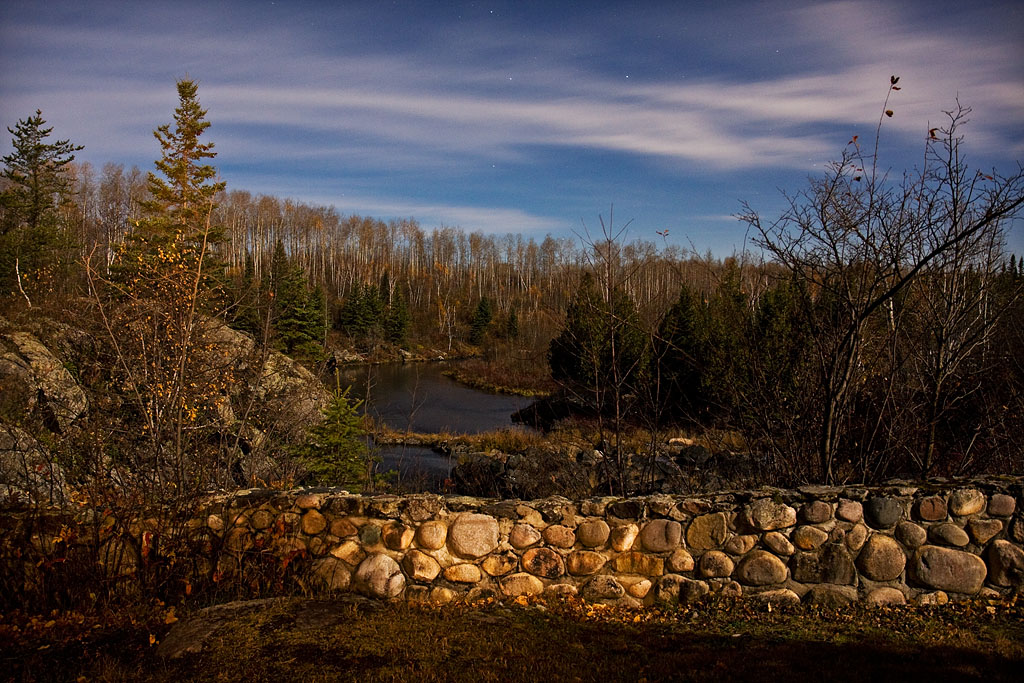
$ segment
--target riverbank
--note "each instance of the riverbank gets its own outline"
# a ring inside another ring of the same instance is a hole
[[[431,448],[448,452],[461,451],[520,453],[530,448],[548,447],[555,450],[555,442],[536,431],[521,429],[510,429],[492,430],[471,434],[464,434],[448,432],[437,432],[429,433],[398,430],[383,424],[374,423],[371,419],[368,424],[368,431],[373,437],[375,443],[379,445],[396,446],[400,445]]]
[[[511,362],[486,361],[480,358],[472,358],[460,362],[455,366],[446,371],[445,375],[466,386],[488,392],[535,398],[542,398],[550,396],[557,390],[557,386],[550,376],[546,364],[539,366],[535,363],[518,360]]]

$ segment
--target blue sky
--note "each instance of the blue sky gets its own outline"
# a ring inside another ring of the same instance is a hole
[[[940,123],[957,98],[974,109],[966,132],[968,161],[977,167],[1013,172],[1024,155],[1024,3],[852,0],[837,2],[368,2],[59,2],[6,0],[0,4],[0,122],[8,127],[40,108],[57,135],[87,147],[78,157],[99,166],[110,160],[149,169],[159,152],[151,131],[172,119],[176,78],[194,77],[213,126],[206,133],[219,153],[216,164],[229,187],[335,206],[343,214],[417,218],[426,229],[442,224],[486,232],[569,235],[585,222],[593,231],[614,203],[616,225],[631,220],[628,237],[662,241],[656,231],[668,230],[671,242],[725,255],[744,246],[744,227],[733,218],[743,199],[768,217],[782,209],[781,190],[797,191],[843,149],[850,136],[872,137],[891,74],[902,77],[881,135],[882,165],[899,171],[920,162],[927,129]],[[1024,254],[1024,225],[1010,235],[1009,248]],[[9,136],[3,136],[0,153],[10,150]]]

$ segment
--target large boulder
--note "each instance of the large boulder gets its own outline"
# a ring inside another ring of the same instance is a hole
[[[406,580],[397,562],[389,556],[382,554],[375,554],[368,557],[360,563],[354,578],[354,583],[357,590],[370,597],[386,599],[391,599],[399,596],[405,590]]]
[[[4,403],[20,404],[20,408],[25,414],[38,411],[44,423],[52,431],[63,434],[87,410],[88,403],[85,393],[65,366],[35,335],[24,331],[12,331],[0,336],[0,394],[5,395]],[[5,409],[15,409],[15,405],[4,405]]]
[[[914,577],[922,584],[930,588],[956,593],[975,594],[982,588],[987,574],[986,564],[979,556],[963,551],[932,545],[921,546],[915,553],[912,564]]]
[[[0,501],[46,503],[59,503],[64,501],[68,493],[63,469],[54,460],[46,448],[24,430],[16,426],[0,424]]]
[[[988,548],[987,555],[989,571],[992,583],[999,586],[1014,586],[1019,587],[1024,586],[1024,550],[1017,546],[1005,540],[997,540]]]
[[[497,547],[499,539],[499,524],[492,516],[475,513],[464,513],[459,515],[449,529],[447,538],[448,544],[452,551],[459,556],[472,559],[481,557],[488,554]]]
[[[857,564],[866,577],[875,581],[889,581],[897,579],[903,572],[906,562],[906,558],[902,546],[890,536],[874,533],[869,538],[858,557]]]
[[[265,415],[275,416],[274,423],[278,431],[292,429],[302,430],[321,419],[321,412],[329,400],[330,395],[323,383],[310,371],[289,357],[277,351],[263,349],[257,345],[251,335],[230,328],[219,321],[210,320],[208,335],[212,343],[221,347],[232,360],[234,372],[244,380],[236,385],[235,394],[248,390]]]

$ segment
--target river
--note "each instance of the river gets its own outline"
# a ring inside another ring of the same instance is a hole
[[[351,386],[349,397],[364,400],[364,410],[376,420],[398,430],[427,433],[447,432],[455,434],[469,434],[500,429],[525,427],[513,424],[511,415],[532,403],[530,398],[489,393],[461,385],[443,374],[452,365],[447,362],[347,366],[340,368],[339,379],[342,387]],[[391,476],[408,488],[439,491],[455,464],[454,460],[429,448],[409,446],[383,446],[378,449],[382,472],[395,472]]]

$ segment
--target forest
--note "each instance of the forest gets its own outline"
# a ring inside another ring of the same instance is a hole
[[[774,484],[875,482],[896,476],[947,476],[1020,470],[1024,406],[1022,353],[1024,264],[1004,249],[1006,230],[1019,229],[1024,173],[1019,166],[1006,175],[969,167],[963,138],[969,110],[960,106],[926,134],[923,167],[898,172],[879,167],[877,146],[852,138],[829,169],[787,195],[788,209],[769,219],[744,204],[737,218],[748,225],[755,249],[738,255],[701,255],[668,243],[628,239],[627,225],[610,213],[575,239],[484,234],[451,227],[424,228],[413,219],[385,221],[227,186],[210,162],[216,155],[194,81],[182,80],[174,122],[155,129],[160,155],[150,173],[108,162],[100,169],[74,160],[81,147],[56,135],[38,111],[10,127],[13,152],[3,158],[0,228],[0,290],[5,336],[47,320],[64,322],[93,340],[64,355],[96,409],[78,423],[54,425],[60,411],[29,410],[5,397],[1,417],[9,441],[47,444],[72,478],[196,490],[215,483],[257,484],[239,462],[307,453],[306,466],[290,473],[332,472],[350,485],[373,483],[346,440],[357,417],[340,391],[321,414],[335,430],[285,429],[256,392],[236,390],[244,381],[215,340],[228,328],[246,334],[262,364],[278,351],[323,378],[345,350],[369,361],[474,356],[467,379],[499,389],[547,394],[540,409],[584,425],[592,448],[603,453],[608,493],[637,493],[645,484],[630,471],[663,455],[669,437],[717,435],[754,464],[760,482]],[[335,468],[310,465],[310,456],[349,464]]]

